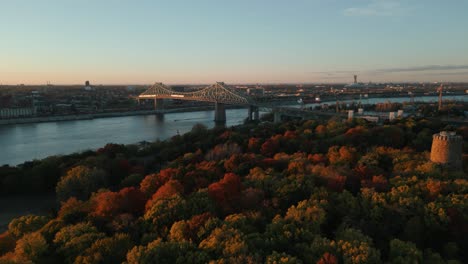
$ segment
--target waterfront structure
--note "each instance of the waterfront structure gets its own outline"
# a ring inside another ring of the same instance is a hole
[[[34,106],[33,108],[4,108],[0,109],[0,119],[16,118],[21,117],[30,117],[35,115],[36,113]]]
[[[430,158],[432,162],[447,166],[454,169],[462,169],[462,150],[463,140],[461,136],[453,132],[442,131],[442,132],[433,135],[433,139]]]

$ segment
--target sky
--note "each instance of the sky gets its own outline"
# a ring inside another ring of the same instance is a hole
[[[220,80],[229,83],[351,83],[355,73],[361,82],[442,81],[468,81],[468,1],[464,0],[261,0],[170,0],[166,1],[158,0],[0,0],[0,84],[80,84],[88,80],[93,84],[147,84],[157,82],[172,84],[213,83]]]

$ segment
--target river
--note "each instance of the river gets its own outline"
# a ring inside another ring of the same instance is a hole
[[[182,134],[188,132],[195,124],[200,123],[208,127],[213,127],[214,111],[199,111],[197,112],[175,113],[166,114],[161,118],[155,115],[137,116],[130,116],[84,120],[26,124],[6,125],[0,126],[0,164],[16,165],[29,160],[45,158],[52,155],[69,154],[75,152],[102,147],[107,143],[129,144],[144,141],[154,141],[158,139],[166,139],[178,133]],[[227,119],[227,126],[240,125],[247,116],[247,109],[226,109]],[[365,104],[370,104],[387,101],[396,102],[409,101],[409,98],[372,98],[361,100]],[[414,101],[437,101],[437,96],[416,97]],[[444,99],[453,99],[467,101],[468,96],[445,96]],[[306,106],[314,106],[313,103]]]

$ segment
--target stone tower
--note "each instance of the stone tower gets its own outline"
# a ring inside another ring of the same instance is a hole
[[[442,132],[433,135],[433,139],[430,158],[432,162],[438,163],[450,167],[454,169],[462,169],[462,147],[463,141],[462,137],[453,132],[442,131]]]

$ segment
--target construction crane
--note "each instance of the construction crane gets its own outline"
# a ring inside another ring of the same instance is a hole
[[[437,92],[439,93],[438,104],[438,111],[441,111],[442,107],[442,96],[443,88],[443,84],[442,84],[438,87]]]

